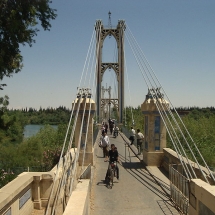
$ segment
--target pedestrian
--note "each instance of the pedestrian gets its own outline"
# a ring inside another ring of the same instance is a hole
[[[113,132],[115,137],[118,136],[119,128],[115,125],[113,129]]]
[[[111,136],[113,131],[114,126],[113,122],[111,121],[109,125]]]
[[[110,144],[110,142],[109,137],[108,137],[106,132],[104,132],[101,139],[101,143],[100,143],[103,149],[103,154],[105,158],[104,162],[105,160],[105,162],[108,161],[108,152]]]
[[[107,122],[106,124],[105,122],[105,131],[107,135],[108,126]]]
[[[132,145],[134,143],[135,137],[136,132],[135,131],[133,127],[131,127],[131,133],[132,133],[129,139],[130,141],[131,139],[131,144],[129,145]]]
[[[137,129],[137,134],[136,135],[137,139],[137,143],[138,155],[140,155],[142,150],[142,144],[144,139],[144,135],[140,132],[140,129]]]
[[[102,136],[104,134],[105,130],[105,126],[102,124],[101,128]]]

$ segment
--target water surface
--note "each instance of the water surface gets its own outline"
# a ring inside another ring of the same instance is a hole
[[[32,136],[37,134],[40,130],[40,129],[44,127],[44,125],[36,125],[28,124],[30,125],[26,125],[24,128],[24,138],[28,138]],[[57,129],[58,126],[56,125],[50,125],[54,128]]]

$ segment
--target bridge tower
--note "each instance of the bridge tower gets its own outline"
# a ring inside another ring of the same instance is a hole
[[[91,97],[90,89],[86,88],[86,89],[82,88],[82,90],[80,87],[76,100],[73,101],[72,105],[74,105],[74,115],[77,111],[78,107],[78,103],[80,102],[80,107],[79,109],[77,121],[75,129],[75,147],[78,147],[80,141],[81,146],[80,144],[79,163],[81,164],[83,160],[83,156],[85,155],[84,166],[91,164],[93,165],[93,119],[95,111],[95,103]],[[86,145],[85,154],[84,151],[84,144],[86,141]],[[80,131],[81,129],[81,137],[79,140]],[[82,98],[80,95],[82,91],[83,93]],[[88,123],[88,119],[89,121],[89,126]],[[83,124],[82,126],[82,122],[83,120]]]
[[[115,71],[117,79],[118,87],[118,99],[110,99],[111,103],[118,107],[118,111],[119,123],[122,123],[123,119],[124,97],[124,39],[125,21],[123,20],[119,20],[117,25],[116,28],[112,28],[110,24],[108,28],[105,28],[101,20],[97,20],[95,26],[97,42],[96,43],[96,48],[97,66],[96,70],[97,74],[97,92],[96,96],[97,110],[97,116],[99,117],[99,121],[101,120],[102,116],[102,87],[101,89],[102,79],[104,74],[107,69],[112,69]],[[107,36],[113,36],[115,39],[117,43],[118,55],[118,61],[114,63],[112,62],[102,62],[102,51],[104,40],[105,40]]]
[[[143,154],[143,160],[146,165],[151,166],[160,166],[162,160],[164,155],[163,154],[163,150],[166,146],[166,129],[163,121],[157,108],[157,104],[155,103],[158,103],[164,107],[163,111],[167,111],[169,107],[169,103],[165,100],[163,98],[161,94],[159,92],[157,95],[157,99],[153,97],[149,89],[149,91],[144,102],[142,103],[141,107],[142,113],[143,113],[145,117],[144,121],[145,125],[144,126],[145,130],[144,133]]]

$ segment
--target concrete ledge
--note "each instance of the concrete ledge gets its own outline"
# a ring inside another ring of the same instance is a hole
[[[205,182],[200,179],[191,179],[190,185],[190,189],[192,197],[190,203],[191,203],[189,207],[189,214],[192,215],[206,214],[210,215],[215,214],[215,203],[214,205],[215,199],[215,186],[213,186]]]
[[[46,178],[50,178],[54,177],[50,174],[42,172],[25,172],[19,175],[19,176],[9,183],[2,188],[0,190],[0,214],[4,211],[11,207],[13,211],[13,203],[14,205],[18,204],[15,202],[18,201],[21,196],[29,189],[33,190],[32,189],[32,185],[34,180],[35,175],[41,179]],[[31,196],[32,194],[31,201],[33,205],[32,199],[33,201],[33,195],[34,195],[33,191],[31,191]],[[23,208],[22,210],[24,211],[25,209]],[[28,206],[31,207],[32,209],[32,206]],[[17,210],[15,209],[14,209],[15,211]]]
[[[88,179],[84,179],[79,182],[75,190],[73,191],[71,196],[68,202],[65,210],[63,214],[64,215],[69,215],[73,214],[78,215],[84,215],[89,214],[89,198],[90,184],[90,180]]]
[[[88,164],[94,165],[93,156],[93,152],[86,152],[85,155],[84,164],[82,165],[87,166],[90,165]],[[83,161],[83,154],[84,156],[83,152],[80,152],[79,155],[79,157],[78,161],[81,166]]]
[[[164,159],[162,165],[168,173],[169,171],[169,165],[174,164],[180,164],[177,166],[177,170],[181,173],[182,171],[182,167],[180,163],[180,161],[178,157],[176,152],[173,150],[169,148],[165,148],[163,149],[164,155]],[[187,160],[184,156],[183,158],[185,163],[188,163],[188,160],[192,166],[198,178],[202,179],[204,182],[205,180],[200,170],[198,165],[193,161],[189,159]],[[202,170],[205,174],[210,184],[215,185],[215,183],[212,178],[211,179],[210,173],[207,168],[204,167],[200,165],[200,166]]]
[[[33,182],[33,176],[34,174],[29,173],[25,172],[21,174],[16,178],[14,180],[10,182],[2,188],[0,190],[0,210],[6,206],[4,205],[6,205],[14,199],[12,198],[14,198],[28,186]],[[41,175],[41,173],[37,173],[35,174],[39,176]]]
[[[143,150],[143,162],[148,166],[156,166],[160,167],[164,156],[164,153],[161,151],[153,152],[149,152],[145,150]]]

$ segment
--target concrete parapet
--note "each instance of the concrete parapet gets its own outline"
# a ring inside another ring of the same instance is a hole
[[[89,200],[90,180],[88,179],[82,179],[81,181],[77,186],[70,197],[63,215],[68,215],[72,214],[79,215],[86,215],[90,213],[89,208],[90,203]]]
[[[157,151],[159,152],[150,152],[143,150],[143,162],[148,166],[156,166],[160,167],[164,156],[163,152]]]
[[[21,174],[16,178],[5,186],[0,189],[0,215],[5,214],[6,211],[9,214],[16,215],[21,214],[26,215],[31,214],[33,208],[39,210],[47,206],[49,198],[53,183],[53,178],[55,177],[57,169],[57,165],[49,172],[25,172]],[[70,162],[68,162],[67,167],[71,166],[74,161],[75,157],[75,153],[76,149],[71,149],[69,153],[66,155],[70,157]],[[58,172],[56,184],[60,182],[59,181],[62,176],[62,166]],[[65,157],[61,160],[61,166],[65,161]]]
[[[15,179],[2,188],[0,190],[0,214],[5,214],[5,212],[10,211],[12,215],[21,214],[25,215],[27,214],[31,214],[31,213],[34,207],[35,208],[41,209],[41,201],[40,194],[44,195],[43,194],[39,189],[40,184],[42,179],[43,180],[51,180],[52,182],[53,176],[50,172],[50,174],[45,174],[42,172],[25,172],[21,174]],[[48,187],[42,186],[46,189],[50,189]]]
[[[65,164],[65,157],[61,161],[61,166],[58,171],[58,175],[57,172],[57,165],[49,172],[25,172],[21,174],[16,178],[5,186],[0,189],[0,215],[10,214],[15,215],[30,215],[35,208],[39,210],[46,207],[48,203],[50,197],[50,193],[53,185],[53,179],[57,175],[56,182],[56,188],[53,192],[55,197],[56,191],[59,183],[62,176],[63,170],[62,164]],[[90,180],[86,179],[82,179],[82,183],[78,183],[78,179],[80,175],[79,165],[77,167],[77,176],[75,173],[75,179],[73,189],[72,199],[78,198],[85,202],[82,206],[83,212],[82,214],[88,214]],[[57,212],[60,211],[62,212],[64,208],[63,201],[63,196],[67,195],[66,193],[70,184],[69,179],[66,183],[66,191],[64,190],[60,193],[60,197],[57,203]],[[77,150],[78,149],[71,149],[69,153],[66,156],[69,156],[69,162],[66,163],[66,171],[71,168],[71,166],[74,162]],[[92,165],[93,163],[94,156],[92,151],[87,158],[87,164],[89,161]],[[50,205],[52,208],[54,197],[51,199]],[[77,188],[75,187],[77,183]],[[79,214],[75,212],[74,214]]]
[[[85,155],[85,157],[83,166],[86,166],[90,164],[93,165],[94,164],[93,157],[93,152],[86,152]],[[82,165],[84,153],[82,152],[80,152],[79,156],[79,160],[78,161],[80,165]]]
[[[169,165],[174,164],[178,164],[178,166],[177,170],[181,173],[182,173],[182,166],[180,164],[180,159],[178,157],[177,153],[173,150],[169,148],[163,148],[164,156],[163,160],[162,165],[168,173],[169,171]],[[191,162],[189,163],[192,165],[195,172],[198,178],[202,179],[203,181],[205,180],[197,164],[191,160],[188,159],[188,162],[187,160],[184,156],[183,159],[185,163]],[[209,172],[208,169],[202,166],[200,166],[202,170],[205,174],[207,178],[210,183],[210,184],[214,184],[214,182],[211,177]]]
[[[189,211],[189,215],[215,215],[215,186],[213,186],[205,182],[200,179],[191,179],[190,186],[190,200]]]

